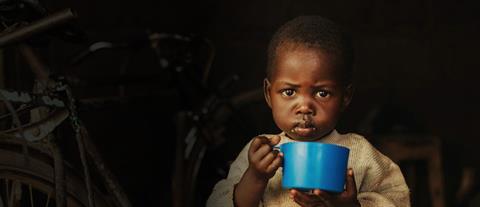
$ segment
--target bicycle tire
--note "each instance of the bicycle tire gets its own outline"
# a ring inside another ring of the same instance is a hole
[[[48,197],[52,197],[52,202],[54,203],[55,186],[54,179],[53,159],[46,149],[42,149],[40,144],[28,143],[28,155],[23,154],[20,140],[7,140],[0,138],[0,181],[6,181],[7,181],[6,187],[0,182],[0,192],[8,192],[8,181],[15,181],[27,186],[31,186],[34,190],[44,194]],[[88,200],[87,191],[83,180],[75,170],[66,164],[65,166],[66,198],[67,202],[66,207],[88,207]],[[106,195],[99,190],[96,186],[94,190],[95,204],[96,207],[114,207],[113,201],[111,197]],[[48,205],[52,207],[57,205]]]

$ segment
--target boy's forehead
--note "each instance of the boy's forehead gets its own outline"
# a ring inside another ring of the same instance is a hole
[[[315,52],[322,53],[329,53],[327,49],[318,44],[308,43],[297,42],[299,41],[287,40],[289,41],[285,41],[278,45],[278,46],[276,49],[276,53],[287,51],[306,50],[306,49],[311,50],[315,50]]]
[[[272,75],[277,77],[280,76],[308,76],[308,78],[318,78],[320,79],[327,78],[331,79],[338,75],[338,71],[335,67],[334,60],[334,56],[321,50],[317,48],[303,47],[296,47],[294,48],[290,47],[277,51],[275,62],[273,69],[274,70]]]

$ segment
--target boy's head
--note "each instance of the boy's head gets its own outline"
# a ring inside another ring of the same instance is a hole
[[[292,50],[299,46],[318,49],[325,53],[331,55],[331,61],[334,61],[337,74],[339,79],[346,85],[350,84],[352,80],[353,64],[353,50],[350,37],[345,31],[333,22],[320,16],[300,16],[286,23],[277,30],[270,42],[268,48],[268,54],[267,77],[270,81],[275,72],[275,68],[278,52],[285,50]]]
[[[267,77],[264,82],[264,90],[267,103],[271,107],[274,119],[278,127],[287,133],[291,138],[299,140],[314,140],[322,137],[334,129],[341,112],[349,104],[352,94],[351,78],[352,74],[353,51],[350,40],[344,31],[332,22],[321,17],[313,16],[302,16],[288,22],[277,31],[270,42],[268,53]]]

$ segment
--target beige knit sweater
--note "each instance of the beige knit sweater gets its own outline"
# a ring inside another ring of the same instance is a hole
[[[351,133],[347,134],[340,134],[334,130],[333,132],[320,140],[318,142],[330,143],[344,146],[350,149],[348,167],[353,169],[358,193],[357,197],[362,207],[410,207],[409,191],[399,167],[388,158],[375,149],[365,138],[360,135]],[[243,149],[232,164],[227,178],[220,181],[216,184],[207,202],[207,207],[233,207],[233,197],[234,185],[238,183],[248,166],[248,150],[250,145],[250,141]],[[283,189],[281,185],[282,175],[281,167],[269,181],[264,193],[262,201],[259,206],[263,206],[267,207],[274,206],[288,207],[299,206],[289,196],[288,189]],[[280,133],[281,139],[280,144],[295,141]],[[275,135],[263,135],[269,137],[271,137]]]

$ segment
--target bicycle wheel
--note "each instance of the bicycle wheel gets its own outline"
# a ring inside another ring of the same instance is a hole
[[[21,140],[9,140],[0,138],[0,206],[15,207],[21,207],[25,206],[34,207],[40,206],[45,207],[56,207],[53,159],[49,153],[37,144],[28,143],[28,155],[25,155],[22,145]],[[66,207],[84,207],[88,206],[87,192],[83,180],[73,169],[65,165],[66,199]],[[94,189],[95,207],[111,207],[115,206],[112,200],[97,188]]]

